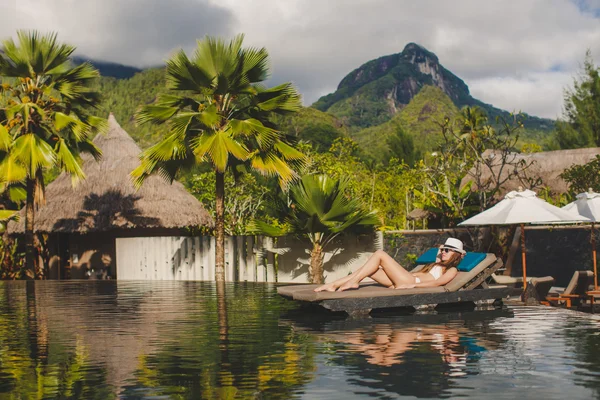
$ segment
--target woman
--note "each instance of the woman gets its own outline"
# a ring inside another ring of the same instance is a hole
[[[444,244],[440,246],[435,263],[428,264],[418,272],[413,273],[406,270],[384,251],[379,250],[374,253],[364,265],[350,275],[339,279],[331,283],[320,286],[314,290],[315,292],[326,291],[341,291],[358,288],[361,281],[368,277],[389,288],[404,289],[419,287],[431,287],[442,286],[450,282],[458,274],[457,266],[466,253],[463,249],[463,242],[455,238],[448,238]]]

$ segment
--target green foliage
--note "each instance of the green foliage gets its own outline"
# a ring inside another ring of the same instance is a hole
[[[131,173],[139,187],[149,175],[157,173],[172,181],[183,171],[189,171],[200,166],[207,166],[216,173],[215,192],[216,280],[222,282],[225,278],[224,262],[225,208],[225,176],[227,171],[249,168],[265,176],[277,176],[281,185],[288,184],[296,175],[295,168],[302,164],[305,156],[295,149],[273,123],[271,119],[274,114],[284,115],[298,111],[300,107],[300,96],[289,82],[270,88],[265,88],[262,83],[268,76],[269,57],[266,48],[243,48],[243,35],[239,35],[228,42],[218,38],[207,37],[198,41],[196,50],[191,59],[182,49],[167,61],[166,77],[167,87],[174,93],[162,93],[155,102],[144,106],[135,114],[139,124],[152,124],[165,127],[166,134],[155,144],[142,153],[140,166]]]
[[[123,127],[143,149],[156,142],[165,132],[165,127],[149,125],[137,125],[133,117],[136,111],[143,105],[153,103],[157,98],[159,94],[170,93],[165,87],[165,68],[159,68],[146,70],[136,74],[130,79],[117,79],[109,77],[102,77],[98,79],[94,86],[102,95],[102,100],[95,114],[106,118],[111,111]]]
[[[423,191],[418,191],[418,203],[422,208],[433,212],[441,216],[443,226],[452,226],[476,212],[482,211],[492,205],[505,183],[513,178],[528,180],[527,171],[533,163],[518,159],[513,150],[519,139],[519,132],[522,127],[520,123],[504,123],[503,129],[499,131],[489,126],[487,116],[484,111],[478,108],[465,107],[454,120],[447,119],[441,128],[444,141],[438,148],[421,166],[426,176],[423,185]]]
[[[439,88],[432,86],[424,86],[416,96],[411,100],[409,104],[400,111],[390,120],[382,124],[351,133],[351,137],[356,140],[369,158],[384,161],[394,156],[390,148],[390,139],[402,131],[412,137],[414,146],[413,160],[420,159],[422,154],[432,151],[441,143],[442,138],[440,126],[446,118],[452,118],[460,112],[446,94]]]
[[[527,154],[542,152],[543,150],[541,146],[537,144],[533,143],[525,143],[521,148],[521,152]]]
[[[267,223],[263,221],[255,221],[255,232],[272,236],[279,236],[287,234],[293,234],[308,237],[313,245],[311,253],[311,265],[309,269],[310,281],[314,283],[323,283],[323,263],[324,249],[337,237],[342,234],[351,233],[359,234],[371,231],[380,223],[375,210],[368,210],[361,200],[350,195],[347,189],[349,180],[345,178],[335,179],[323,174],[309,174],[303,176],[291,185],[288,193],[284,193],[274,200],[273,204],[270,208],[277,220],[277,224]]]
[[[161,141],[144,152],[141,166],[133,172],[138,186],[149,174],[158,173],[173,180],[180,170],[188,169],[198,164],[207,163],[219,173],[224,173],[230,166],[243,163],[265,175],[276,175],[284,182],[289,182],[294,176],[293,166],[303,160],[303,155],[292,148],[272,125],[268,118],[274,113],[283,114],[296,111],[300,108],[300,97],[294,88],[288,83],[267,89],[258,84],[266,79],[268,58],[266,49],[242,49],[243,36],[239,35],[228,43],[209,37],[198,42],[198,49],[191,60],[182,50],[167,62],[167,86],[178,94],[162,94],[154,104],[143,106],[137,114],[137,121],[141,124],[150,123],[160,126],[166,125],[166,134]]]
[[[251,173],[239,175],[236,179],[232,174],[227,175],[225,181],[225,192],[228,194],[225,199],[225,230],[228,235],[249,235],[249,227],[252,220],[266,215],[266,201],[267,194],[274,190],[278,191],[277,184],[274,180],[268,181]],[[196,173],[185,177],[184,182],[187,189],[202,203],[205,208],[214,218],[216,214],[215,206],[216,196],[214,189],[216,182],[215,171]]]
[[[537,196],[547,202],[558,207],[563,207],[575,200],[575,194],[567,193],[554,193],[549,186],[541,186],[537,191]]]
[[[591,161],[582,165],[573,165],[562,172],[559,176],[567,182],[570,192],[573,196],[591,189],[596,192],[600,192],[600,155],[598,155]]]
[[[359,199],[370,208],[379,210],[379,217],[383,226],[389,229],[405,228],[406,216],[412,209],[413,190],[424,179],[422,170],[410,168],[396,159],[391,159],[386,168],[375,165],[371,167],[360,159],[360,154],[357,144],[349,138],[342,138],[335,141],[328,153],[315,153],[310,147],[301,149],[308,154],[308,164],[302,169],[302,174],[325,174],[336,179],[344,178],[351,172],[353,178],[347,182],[347,189],[349,196]]]
[[[390,156],[403,162],[410,166],[411,166],[415,163],[417,156],[415,152],[415,148],[414,144],[413,139],[410,135],[406,134],[403,129],[399,128],[394,135],[387,139],[387,144],[389,148]]]
[[[36,32],[18,31],[18,44],[11,39],[4,40],[0,58],[0,76],[3,80],[0,93],[0,169],[2,190],[26,184],[26,220],[25,226],[26,248],[26,263],[32,271],[35,263],[33,238],[34,224],[34,203],[41,204],[45,197],[45,173],[54,169],[70,174],[74,183],[85,177],[79,157],[80,153],[89,153],[97,159],[102,156],[91,140],[94,135],[106,127],[106,120],[91,115],[90,110],[97,106],[100,95],[90,86],[100,74],[91,64],[85,63],[73,67],[69,58],[75,50],[75,47],[58,42],[56,34],[41,35]]]
[[[282,193],[273,203],[271,210],[273,214],[281,223],[276,226],[258,221],[256,223],[259,232],[275,236],[280,236],[286,234],[296,234],[308,236],[312,243],[317,243],[324,247],[340,234],[349,232],[362,233],[379,224],[376,211],[368,211],[366,207],[360,200],[349,195],[348,188],[349,180],[344,178],[335,179],[323,174],[309,174],[303,176],[291,185],[288,193]]]
[[[316,151],[322,152],[328,150],[337,138],[341,137],[339,130],[328,124],[313,124],[315,125],[310,125],[303,129],[299,134],[299,138],[312,144]]]
[[[557,124],[556,140],[560,148],[565,149],[587,147],[600,146],[600,69],[595,66],[590,51],[588,51],[585,58],[583,70],[579,78],[574,81],[573,88],[565,90],[564,99],[565,104],[563,118]]]

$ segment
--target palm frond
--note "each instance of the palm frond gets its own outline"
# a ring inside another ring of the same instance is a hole
[[[27,193],[25,189],[22,185],[17,185],[11,184],[8,188],[8,195],[10,200],[14,203],[20,203],[25,201],[27,196]]]
[[[56,158],[60,165],[61,169],[65,171],[71,175],[73,185],[81,179],[85,178],[85,174],[79,162],[72,152],[68,145],[65,143],[64,139],[60,139],[57,143],[55,147]]]
[[[262,110],[280,113],[296,112],[300,110],[302,106],[301,97],[297,90],[293,87],[291,83],[285,83],[272,88],[259,91],[257,95],[257,101],[256,106]]]
[[[271,236],[272,237],[283,236],[291,232],[289,226],[277,226],[263,221],[255,220],[249,223],[247,229],[250,234],[255,234]]]
[[[12,142],[12,137],[9,132],[7,128],[3,125],[0,124],[0,150],[3,151],[8,151],[9,148]]]
[[[207,72],[191,61],[189,59],[183,50],[181,50],[166,62],[166,76],[167,88],[175,90],[189,90],[198,93],[204,92],[206,88],[211,86],[215,75]]]
[[[23,182],[27,176],[27,171],[25,167],[16,160],[14,156],[10,155],[10,156],[4,158],[0,163],[0,182],[10,183],[8,184],[14,183]]]
[[[19,218],[19,211],[17,210],[0,210],[0,221],[5,222],[12,220],[18,220]]]
[[[244,74],[250,83],[256,83],[265,81],[269,77],[268,73],[269,67],[269,55],[265,47],[259,49],[253,48],[245,49],[244,52],[244,64],[243,62]]]
[[[156,162],[174,159],[183,159],[187,151],[187,147],[185,143],[185,137],[178,133],[173,133],[153,146],[143,151],[142,155],[143,159],[151,160]]]
[[[260,148],[264,148],[273,144],[277,138],[277,131],[271,128],[264,126],[262,122],[253,118],[243,120],[237,119],[233,119],[229,121],[229,128],[234,136],[253,136],[256,140]]]
[[[178,112],[179,108],[175,107],[158,105],[146,105],[141,107],[135,115],[136,123],[141,125],[148,123],[157,124],[161,124],[167,121],[174,115]]]
[[[51,146],[36,135],[32,134],[27,134],[19,137],[14,141],[14,144],[11,150],[11,155],[20,163],[26,167],[28,175],[33,178],[34,174],[40,169],[52,166],[56,159],[54,152]]]

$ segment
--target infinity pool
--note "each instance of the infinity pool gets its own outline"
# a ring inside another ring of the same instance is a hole
[[[510,307],[500,310],[427,313],[408,315],[382,315],[367,319],[341,319],[298,308],[296,304],[277,296],[274,285],[237,283],[226,286],[224,296],[217,296],[215,284],[198,282],[117,282],[113,281],[43,282],[0,282],[0,399],[74,398],[85,399],[182,399],[223,399],[246,398],[270,399],[429,398],[508,398],[579,399],[600,398],[600,317],[547,307]]]

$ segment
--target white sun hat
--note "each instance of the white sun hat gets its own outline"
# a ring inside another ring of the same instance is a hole
[[[466,252],[463,248],[463,243],[461,240],[454,238],[448,238],[445,243],[440,247],[443,248],[447,248],[451,250],[453,250],[462,254],[465,254]]]

